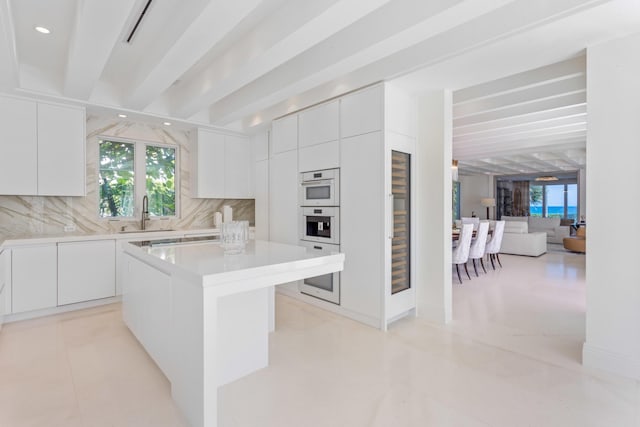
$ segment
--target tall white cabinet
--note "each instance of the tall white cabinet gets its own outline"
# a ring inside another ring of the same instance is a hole
[[[270,240],[296,244],[298,239],[297,228],[299,213],[296,188],[299,184],[299,172],[340,167],[340,244],[346,258],[340,281],[341,290],[340,305],[336,306],[301,294],[293,287],[280,287],[280,291],[345,315],[375,327],[385,329],[388,323],[415,310],[415,289],[411,267],[413,263],[411,217],[411,182],[414,176],[413,159],[417,121],[414,100],[387,84],[378,84],[279,119],[272,123],[271,148],[269,163],[269,206]]]

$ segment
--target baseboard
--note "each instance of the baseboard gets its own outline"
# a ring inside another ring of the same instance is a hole
[[[381,321],[359,313],[354,312],[343,307],[302,293],[296,290],[284,287],[276,286],[276,292],[306,303],[351,319],[372,327],[382,330],[384,325],[381,325]]]
[[[8,323],[25,320],[52,315],[94,307],[119,302],[122,300],[122,296],[115,296],[101,299],[65,305],[56,307],[6,315],[4,317],[4,322]]]
[[[626,377],[636,379],[640,379],[640,359],[602,349],[585,343],[583,346],[582,358],[583,356],[583,365],[588,368],[593,368],[617,374]]]

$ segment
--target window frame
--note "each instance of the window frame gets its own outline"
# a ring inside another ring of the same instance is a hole
[[[180,184],[181,180],[180,173],[180,146],[176,144],[171,144],[152,141],[100,135],[96,137],[98,147],[97,154],[96,187],[97,191],[96,200],[96,206],[98,207],[100,203],[100,192],[98,184],[100,175],[100,144],[105,141],[133,144],[134,148],[134,184],[133,188],[134,200],[134,216],[102,217],[98,208],[96,214],[100,220],[115,221],[130,221],[139,219],[142,215],[142,199],[146,193],[146,150],[147,146],[167,148],[175,149],[175,164],[174,179],[175,201],[175,215],[169,216],[162,216],[150,215],[149,220],[161,220],[180,219],[181,206],[180,201],[181,197]]]

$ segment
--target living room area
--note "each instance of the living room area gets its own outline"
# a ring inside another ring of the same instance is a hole
[[[486,270],[469,268],[470,279],[463,273],[460,283],[454,269],[452,277],[453,322],[448,326],[453,332],[490,345],[570,369],[581,369],[581,353],[586,333],[586,94],[585,57],[579,56],[562,62],[453,92],[453,124],[452,207],[454,228],[464,222],[489,221],[491,234],[498,220],[505,221],[499,252],[500,262],[493,265],[485,258]]]

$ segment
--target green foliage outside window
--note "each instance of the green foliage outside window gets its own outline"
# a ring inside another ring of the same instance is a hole
[[[533,185],[530,188],[530,216],[542,217],[543,195],[543,186]]]
[[[129,143],[113,141],[100,141],[99,178],[99,217],[133,217],[135,213],[135,189],[136,183],[135,164],[135,143]],[[176,216],[176,208],[175,176],[176,164],[176,148],[147,145],[144,150],[145,160],[145,179],[144,183],[149,202],[148,208],[150,216]],[[139,194],[139,203],[142,203],[142,194]],[[142,185],[143,181],[138,181],[138,185]]]
[[[149,214],[156,216],[175,216],[175,148],[152,146],[146,146],[146,190],[149,201]]]
[[[108,141],[101,141],[100,146],[99,175],[99,217],[133,217],[135,203],[134,201],[135,155],[134,144]]]

